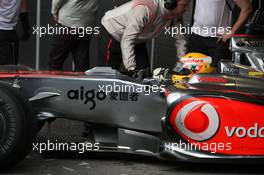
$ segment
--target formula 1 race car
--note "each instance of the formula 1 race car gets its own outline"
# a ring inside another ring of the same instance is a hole
[[[1,168],[5,168],[21,160],[30,150],[36,131],[37,120],[41,121],[56,118],[63,118],[88,122],[93,129],[93,139],[90,143],[98,143],[99,152],[107,151],[149,155],[164,159],[176,159],[192,161],[227,159],[243,159],[260,158],[264,157],[264,125],[263,121],[264,107],[264,78],[252,78],[235,75],[211,74],[196,74],[189,80],[187,89],[178,89],[173,86],[166,86],[155,79],[144,79],[144,81],[135,80],[114,70],[107,68],[95,68],[83,73],[54,72],[42,71],[29,71],[1,72],[0,95],[0,162]]]
[[[169,81],[161,81],[155,78],[134,79],[110,68],[94,68],[83,73],[73,72],[35,71],[19,66],[10,67],[6,66],[1,68],[0,77],[0,169],[6,168],[22,160],[31,149],[37,130],[37,124],[51,119],[62,118],[87,122],[91,126],[93,136],[89,142],[96,143],[94,151],[107,152],[117,152],[148,155],[167,160],[197,161],[244,160],[259,160],[264,158],[264,81],[263,73],[252,77],[247,74],[239,74],[239,70],[234,71],[233,66],[241,68],[243,64],[233,63],[225,72],[214,74],[194,74],[181,88],[177,88]],[[263,72],[263,47],[259,47],[263,41],[245,36],[241,37],[236,36],[233,41],[240,40],[244,42],[235,42],[233,46],[238,46],[243,50],[249,50],[245,55],[258,61],[250,63],[255,65],[260,64],[258,68],[251,66],[257,72]]]

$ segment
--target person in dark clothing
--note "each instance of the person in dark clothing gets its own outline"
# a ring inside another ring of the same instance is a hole
[[[62,34],[55,34],[54,39],[51,50],[49,55],[49,59],[48,63],[50,70],[63,70],[63,65],[65,61],[70,53],[72,54],[75,67],[75,71],[85,71],[90,68],[89,61],[89,50],[91,35],[86,33],[86,28],[93,28],[95,22],[96,16],[99,6],[99,0],[77,0],[73,1],[57,0],[52,0],[52,11],[53,17],[56,23],[59,23],[56,27],[65,29],[65,31],[70,31],[73,29],[80,31],[79,29],[83,28],[82,33],[76,33],[66,32]]]
[[[16,28],[19,17],[22,25],[23,33],[23,34],[21,38],[22,41],[25,41],[29,39],[31,34],[30,33],[30,27],[28,18],[27,1],[25,0],[1,0],[0,3],[0,65],[6,65],[17,64],[19,55],[19,38],[16,31]]]

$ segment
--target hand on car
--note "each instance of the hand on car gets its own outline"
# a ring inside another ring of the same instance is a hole
[[[131,77],[135,79],[138,78],[138,70],[130,70],[132,71],[127,71],[126,74]]]
[[[230,34],[223,33],[225,34],[220,35],[222,34],[218,34],[217,37],[218,38],[217,43],[222,42],[220,41],[224,42],[228,41],[233,35],[233,33],[228,33]]]

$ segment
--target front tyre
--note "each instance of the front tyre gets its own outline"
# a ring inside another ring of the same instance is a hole
[[[20,161],[30,152],[32,147],[32,143],[35,137],[36,131],[36,120],[32,112],[32,109],[29,102],[15,89],[8,85],[0,83],[0,171],[14,165]]]

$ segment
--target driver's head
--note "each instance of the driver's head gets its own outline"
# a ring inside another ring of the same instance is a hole
[[[189,0],[177,0],[177,5],[174,9],[168,10],[170,11],[170,15],[173,16],[180,16],[184,14],[188,9],[189,4]]]

